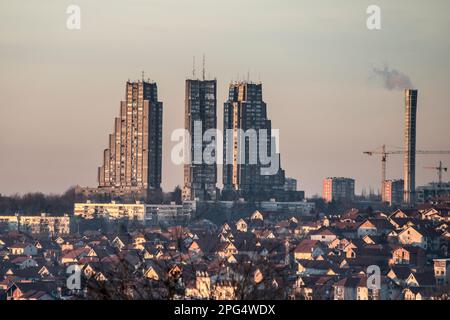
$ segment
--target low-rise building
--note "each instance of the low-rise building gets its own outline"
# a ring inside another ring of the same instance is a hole
[[[444,183],[438,183],[434,182],[429,184],[425,186],[421,186],[417,187],[416,192],[417,202],[420,203],[424,203],[434,199],[450,196],[450,182]]]
[[[68,234],[70,231],[70,217],[66,214],[58,216],[51,215],[47,213],[40,213],[42,214],[30,215],[23,215],[19,214],[11,215],[0,215],[0,223],[5,223],[10,230],[15,230],[37,234],[41,233],[44,234],[58,235],[61,234]]]
[[[93,203],[89,200],[85,203],[74,203],[74,216],[81,217],[85,219],[92,219],[101,217],[113,220],[124,218],[127,218],[131,220],[135,220],[144,221],[146,214],[146,206],[138,201],[134,204],[130,204],[116,203],[114,200],[110,203]]]
[[[448,285],[450,282],[450,258],[445,258],[443,259],[435,259],[433,260],[434,264],[434,273],[436,281],[436,284],[441,285]]]
[[[313,202],[301,201],[275,201],[273,198],[269,201],[263,201],[259,203],[259,208],[264,211],[276,212],[293,213],[306,215],[311,213],[315,209],[315,205]]]
[[[113,201],[110,203],[93,203],[89,201],[85,203],[74,203],[74,216],[80,217],[85,219],[104,218],[108,220],[129,219],[152,225],[162,223],[171,224],[185,222],[189,220],[196,210],[195,201],[185,201],[181,204],[177,204],[173,203],[169,204],[146,204],[138,201],[133,204],[117,203]]]

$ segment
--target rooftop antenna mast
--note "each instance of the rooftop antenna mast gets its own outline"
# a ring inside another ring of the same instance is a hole
[[[195,56],[193,56],[193,61],[192,76],[194,80],[195,78]]]
[[[203,54],[203,58],[202,65],[203,63],[202,72],[202,79],[205,80],[205,54]]]
[[[145,75],[144,71],[142,71],[142,82],[144,82],[144,79]]]

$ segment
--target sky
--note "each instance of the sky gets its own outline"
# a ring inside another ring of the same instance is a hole
[[[362,152],[384,145],[401,148],[403,141],[404,100],[402,91],[386,85],[377,70],[393,71],[409,80],[419,91],[417,130],[417,148],[423,150],[450,150],[450,103],[447,96],[450,85],[450,1],[388,0],[317,0],[232,0],[222,1],[200,0],[151,0],[109,1],[70,0],[10,1],[0,0],[0,194],[33,192],[62,193],[72,185],[97,186],[97,170],[125,93],[125,81],[141,78],[141,71],[158,84],[159,100],[164,103],[163,140],[163,188],[168,190],[183,182],[182,167],[170,163],[170,152],[175,143],[170,141],[171,131],[183,127],[184,107],[184,80],[192,74],[193,55],[200,63],[202,55],[206,54],[206,75],[218,79],[218,124],[222,127],[223,104],[230,81],[248,78],[263,83],[263,95],[273,127],[280,130],[281,163],[288,176],[298,179],[298,187],[309,196],[321,194],[322,178],[329,176],[344,176],[355,178],[357,191],[380,188],[381,161],[378,156],[369,157]],[[417,186],[436,180],[436,172],[422,167],[436,165],[439,160],[450,167],[450,156],[418,155],[417,160]],[[368,6],[375,4],[381,8],[381,30],[369,30],[366,25]],[[68,5],[78,5],[81,10],[81,29],[69,30],[66,25]],[[392,155],[388,160],[388,178],[402,178],[402,156]]]

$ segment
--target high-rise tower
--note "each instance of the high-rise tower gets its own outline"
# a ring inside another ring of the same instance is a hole
[[[230,83],[228,100],[224,105],[224,151],[223,179],[224,191],[236,191],[245,196],[272,196],[275,190],[284,190],[285,174],[280,165],[280,155],[276,153],[275,140],[272,136],[271,122],[267,116],[267,107],[262,98],[262,85],[249,82]],[[262,150],[264,154],[277,157],[277,170],[270,174],[262,174],[262,169],[268,165],[262,162],[260,156]],[[257,159],[253,164],[251,158]],[[252,138],[256,143],[252,145]],[[228,134],[231,130],[232,134]]]
[[[407,204],[414,204],[415,200],[415,182],[416,150],[416,124],[417,104],[418,90],[408,89],[405,92],[405,117],[404,140],[404,161],[403,165],[404,169],[404,202]]]
[[[184,165],[184,177],[183,198],[191,200],[198,198],[201,200],[215,199],[217,191],[216,185],[217,181],[217,162],[211,163],[205,162],[202,156],[206,146],[216,145],[216,141],[203,141],[203,135],[208,130],[217,130],[217,117],[216,113],[217,105],[216,95],[217,89],[217,84],[216,80],[208,80],[186,79],[185,96],[185,129],[190,133],[190,161]],[[201,159],[195,159],[196,155],[200,155]]]
[[[114,133],[109,135],[109,147],[104,150],[104,159],[103,164],[99,169],[99,188],[116,193],[136,193],[145,194],[147,190],[160,189],[162,162],[162,118],[163,104],[157,100],[157,83],[143,81],[127,82],[125,101],[121,101],[120,116],[115,119]]]
[[[324,179],[323,180],[323,194],[322,198],[328,203],[336,200],[353,201],[355,192],[355,180],[350,178],[338,177],[329,177]]]

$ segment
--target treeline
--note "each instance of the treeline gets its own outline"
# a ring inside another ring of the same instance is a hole
[[[69,188],[67,191],[60,195],[51,194],[47,195],[39,192],[33,193],[27,193],[23,195],[16,194],[9,196],[4,196],[0,195],[0,214],[13,214],[17,213],[26,214],[48,213],[55,214],[72,213],[74,203],[80,201],[85,201],[84,197],[75,193],[75,188]]]
[[[17,213],[26,214],[34,214],[43,213],[56,214],[60,215],[66,213],[73,213],[74,203],[79,202],[85,202],[89,199],[93,202],[109,202],[113,200],[120,202],[124,199],[117,198],[111,199],[110,197],[100,196],[95,196],[88,198],[80,194],[75,192],[75,187],[71,187],[67,191],[60,195],[50,194],[49,195],[38,192],[34,193],[29,193],[22,195],[17,194],[9,196],[2,196],[0,193],[0,214],[13,214]],[[149,194],[146,202],[151,203],[169,203],[173,201],[177,203],[181,203],[181,190],[178,186],[171,192],[153,191]]]

